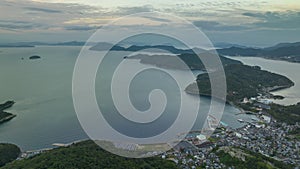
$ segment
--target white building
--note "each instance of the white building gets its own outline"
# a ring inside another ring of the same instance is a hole
[[[270,123],[271,121],[271,117],[264,115],[262,115],[263,120],[267,123]]]

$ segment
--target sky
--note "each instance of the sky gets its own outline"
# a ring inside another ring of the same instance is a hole
[[[293,42],[300,41],[300,0],[188,0],[184,1],[180,0],[121,0],[0,0],[0,43],[24,42],[29,41],[56,42],[71,41],[75,40],[80,41],[86,41],[96,30],[120,17],[141,12],[159,12],[171,14],[185,19],[192,23],[203,31],[213,43],[225,42],[250,46],[270,46],[282,42]],[[149,17],[147,23],[152,22],[157,22],[162,25],[166,24],[167,20],[160,20]],[[131,26],[142,27],[148,25],[139,24],[132,22]]]

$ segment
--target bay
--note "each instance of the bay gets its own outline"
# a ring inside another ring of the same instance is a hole
[[[72,76],[75,63],[78,55],[81,49],[80,47],[52,46],[38,46],[34,48],[1,48],[0,59],[0,77],[1,81],[0,90],[0,103],[9,100],[13,100],[17,103],[7,111],[14,113],[17,117],[6,123],[0,125],[0,142],[8,142],[16,144],[24,151],[53,147],[52,143],[67,143],[88,138],[86,134],[83,130],[78,120],[73,106],[72,97]],[[234,115],[240,111],[231,105],[226,105],[223,115],[222,121],[233,127],[240,127],[244,124],[239,123],[236,119],[241,118],[245,120],[251,120],[251,116],[241,115]],[[192,130],[198,130],[202,128],[203,124],[203,116],[200,114],[205,114],[209,107],[210,103],[210,99],[205,97],[201,97],[201,106],[198,117]],[[39,55],[42,59],[28,60],[31,55]],[[173,70],[184,77],[186,72],[178,70]],[[189,95],[188,99],[196,99],[195,96]],[[158,83],[155,81],[147,81],[147,83]],[[138,64],[138,62],[133,60],[132,63]],[[102,95],[100,91],[97,95]]]
[[[300,75],[298,74],[300,71],[300,64],[298,63],[293,63],[284,61],[276,60],[272,60],[256,57],[230,57],[231,59],[235,59],[240,61],[247,65],[255,66],[259,66],[264,70],[265,70],[282,75],[287,77],[294,82],[295,85],[289,88],[281,90],[274,92],[271,93],[275,95],[280,95],[285,97],[285,99],[281,100],[274,100],[274,102],[279,104],[286,105],[291,105],[300,102]]]

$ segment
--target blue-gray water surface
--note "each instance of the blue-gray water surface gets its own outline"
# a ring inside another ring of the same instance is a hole
[[[70,47],[58,46],[54,47],[46,46],[40,46],[33,48],[0,48],[0,77],[1,81],[0,90],[0,102],[4,102],[8,100],[13,100],[17,103],[13,107],[6,110],[17,115],[17,117],[6,123],[0,125],[0,142],[8,142],[17,144],[24,151],[52,147],[52,143],[67,143],[88,138],[80,125],[73,107],[72,96],[72,75],[75,62],[81,48],[79,47]],[[243,124],[237,123],[237,118],[250,119],[250,117],[245,115],[234,115],[240,111],[230,105],[226,105],[222,121],[233,127],[239,127]],[[210,103],[210,99],[205,97],[201,99],[201,109],[199,114],[204,114],[208,108]],[[201,129],[203,124],[203,120],[200,115],[196,122],[194,129]],[[33,55],[40,55],[42,59],[32,60],[27,59]],[[180,75],[184,76],[186,72],[179,70],[171,70],[176,72]],[[97,90],[97,97],[101,97],[101,89]],[[188,99],[196,99],[196,96],[189,95]],[[143,105],[147,106],[141,99],[141,104],[137,102],[136,105]],[[147,81],[147,83],[157,83],[157,81]],[[130,62],[139,64],[135,59]],[[158,132],[161,126],[157,125]],[[160,76],[167,76],[164,73]],[[114,54],[118,55],[118,51]],[[175,105],[170,107],[177,107]]]

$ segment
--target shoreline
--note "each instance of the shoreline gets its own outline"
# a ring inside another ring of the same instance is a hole
[[[224,101],[225,103],[230,105],[235,108],[236,108],[241,112],[237,114],[248,114],[245,112],[249,112],[247,111],[246,111],[242,108],[241,107],[236,105],[234,102],[230,101],[229,102],[226,98],[225,100],[220,98],[214,98],[216,99]],[[295,85],[293,82],[293,85],[277,86],[272,87],[272,89],[269,89],[267,92],[267,94],[273,95],[272,94],[271,92],[278,91],[290,88]],[[210,99],[214,97],[208,94],[203,94],[193,90],[194,91],[186,90],[185,91],[186,93],[191,95],[198,96],[196,95],[203,97],[210,98]]]
[[[11,120],[17,116],[17,115],[7,112],[3,111],[5,110],[12,107],[15,103],[14,101],[6,101],[5,103],[1,104],[0,105],[0,115],[3,114],[5,114],[1,116],[4,116],[0,118],[0,126],[3,123],[7,122]]]
[[[279,61],[284,62],[295,64],[300,64],[300,62],[296,62],[282,59],[278,59],[272,58],[261,56],[244,56],[238,55],[240,56],[236,56],[222,55],[225,57],[230,58],[232,59],[236,57],[239,57],[244,58],[242,57],[247,58],[259,58],[267,60]]]
[[[15,114],[11,114],[1,119],[0,120],[0,125],[3,123],[7,122],[11,120],[17,116]]]

